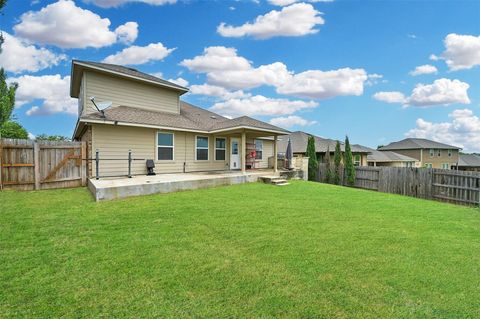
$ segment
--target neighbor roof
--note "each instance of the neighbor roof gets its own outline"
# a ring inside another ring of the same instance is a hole
[[[188,88],[183,87],[174,83],[137,70],[133,68],[118,65],[96,62],[88,61],[72,60],[71,77],[70,93],[71,97],[78,98],[81,80],[81,75],[84,69],[90,69],[106,73],[115,74],[119,76],[146,82],[152,84],[161,86],[179,91],[182,94],[188,91]],[[79,71],[81,74],[76,75]]]
[[[417,160],[411,157],[406,156],[392,151],[380,151],[372,149],[370,149],[370,153],[367,157],[367,161],[370,162],[416,162]]]
[[[407,138],[401,141],[393,142],[378,149],[382,151],[387,150],[395,150],[416,149],[454,149],[458,150],[462,148],[430,140],[421,138]]]
[[[465,167],[480,167],[480,155],[472,154],[461,154],[459,155],[458,166]]]
[[[199,107],[180,101],[180,113],[161,112],[151,111],[133,107],[125,106],[121,106],[111,107],[104,110],[105,118],[98,112],[84,115],[80,118],[80,122],[113,123],[124,125],[136,125],[140,126],[169,128],[177,130],[186,130],[200,132],[211,133],[238,128],[249,128],[262,130],[266,130],[273,133],[288,133],[288,131],[273,125],[256,120],[246,116],[232,119],[227,118]]]
[[[305,153],[307,148],[308,138],[310,135],[315,138],[315,148],[317,153],[326,153],[328,147],[330,152],[334,152],[336,144],[336,140],[322,138],[314,135],[308,134],[304,132],[300,131],[296,131],[291,133],[291,134],[280,136],[277,144],[279,152],[285,152],[288,144],[288,140],[290,137],[292,148],[292,153]],[[370,149],[366,147],[356,144],[351,145],[352,152],[357,153],[363,153],[368,154]],[[340,142],[341,150],[344,151],[344,143]]]

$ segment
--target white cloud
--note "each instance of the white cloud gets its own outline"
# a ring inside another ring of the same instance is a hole
[[[466,35],[460,35],[452,33],[447,35],[444,40],[444,44],[446,49],[442,54],[440,58],[445,60],[447,65],[451,71],[466,69],[470,69],[476,66],[480,65],[480,36]],[[439,59],[439,57],[432,55],[431,58],[433,57]]]
[[[437,73],[438,71],[436,67],[432,65],[426,64],[425,65],[417,66],[413,71],[409,72],[410,75],[415,76],[426,74],[428,74]]]
[[[26,71],[34,72],[53,66],[58,65],[63,60],[67,59],[66,55],[62,54],[57,54],[44,48],[38,48],[34,45],[30,45],[24,41],[5,32],[2,32],[5,41],[2,47],[2,51],[0,54],[0,65],[4,67],[8,72],[18,73]]]
[[[129,44],[133,43],[136,39],[138,35],[138,23],[134,22],[128,22],[123,25],[119,26],[115,30],[116,35],[117,33],[118,41],[125,44]]]
[[[37,137],[33,134],[34,133],[29,132],[28,133],[28,139],[33,140]]]
[[[377,100],[389,103],[402,103],[402,104],[406,102],[406,98],[403,93],[395,91],[392,91],[388,92],[378,92],[373,95],[373,98]]]
[[[59,0],[57,3],[50,4],[38,11],[30,11],[25,13],[20,16],[20,22],[13,27],[16,35],[29,40],[34,43],[54,45],[63,48],[82,48],[91,47],[98,48],[111,45],[115,43],[119,40],[123,41],[127,39],[131,40],[134,34],[132,23],[128,22],[124,25],[117,28],[118,34],[110,29],[111,21],[106,18],[102,18],[91,11],[77,7],[73,1],[69,0]]]
[[[408,137],[426,138],[431,139],[448,144],[461,147],[468,152],[480,152],[480,118],[474,114],[473,110],[467,109],[458,109],[449,114],[451,121],[447,122],[433,123],[420,118],[416,122],[416,127],[405,134]]]
[[[332,2],[335,0],[268,0],[269,3],[273,5],[280,6],[287,6],[297,2],[309,2],[313,3],[322,2]]]
[[[89,3],[91,3],[103,8],[118,7],[130,2],[133,3],[144,3],[158,6],[168,4],[172,4],[176,3],[177,0],[84,0],[84,2]]]
[[[374,98],[388,103],[401,103],[407,106],[410,105],[422,107],[426,107],[440,105],[448,105],[457,103],[464,104],[471,104],[467,91],[470,86],[466,83],[458,80],[452,80],[444,78],[435,80],[432,84],[417,84],[409,97],[405,97],[401,92],[379,92],[373,95]]]
[[[147,46],[143,47],[137,46],[131,46],[105,58],[102,62],[108,63],[124,65],[138,65],[148,63],[148,62],[162,60],[175,50],[175,48],[170,49],[165,47],[162,43],[158,42],[159,43],[152,43]]]
[[[456,80],[452,80],[444,78],[434,80],[433,84],[426,85],[422,84],[417,84],[408,100],[408,104],[418,106],[447,105],[457,103],[466,104],[470,104],[470,100],[467,91],[469,87],[469,84]]]
[[[271,116],[292,114],[297,111],[304,109],[313,108],[319,105],[318,103],[313,101],[308,101],[281,99],[269,98],[259,95],[246,98],[230,99],[226,101],[214,104],[210,109],[211,111],[219,113],[223,115],[232,116],[238,116],[242,115],[255,116],[264,115]]]
[[[267,85],[275,87],[278,93],[311,98],[328,98],[341,95],[362,95],[364,83],[369,77],[365,70],[345,68],[329,71],[311,70],[296,74],[288,70],[286,65],[280,62],[276,62],[255,68],[250,61],[243,57],[237,55],[236,49],[223,47],[209,47],[204,50],[203,54],[190,59],[183,60],[180,64],[197,73],[206,73],[208,84],[222,87],[228,90],[236,90],[249,89],[263,85]],[[378,74],[369,75],[374,80],[382,77]]]
[[[186,67],[191,71],[202,73],[229,70],[247,70],[251,68],[251,63],[246,59],[237,55],[237,50],[234,48],[229,48],[221,46],[214,46],[205,48],[202,55],[197,56],[192,59],[185,59],[179,64]]]
[[[270,120],[270,124],[275,125],[280,127],[289,128],[295,126],[308,126],[313,125],[317,123],[317,121],[310,121],[298,116],[293,115],[291,116],[274,118]]]
[[[188,86],[189,82],[186,80],[180,77],[176,78],[178,79],[168,79],[168,81],[179,85],[184,87]]]
[[[20,107],[25,104],[34,102],[35,103],[41,101],[41,104],[34,106],[25,113],[28,115],[43,115],[59,113],[77,114],[78,106],[77,100],[69,97],[70,76],[61,77],[61,75],[57,74],[55,75],[50,75],[36,76],[26,75],[15,78],[9,78],[9,82],[17,82],[19,86],[16,93],[16,107]]]
[[[358,96],[363,94],[363,86],[368,77],[366,71],[362,69],[356,69],[344,68],[342,69],[328,71],[310,70],[294,75],[277,88],[278,93],[310,98],[323,99],[339,96],[353,95]]]
[[[298,3],[282,8],[282,11],[273,10],[266,14],[257,17],[253,23],[249,22],[237,27],[228,25],[221,23],[217,29],[218,33],[225,37],[236,37],[251,36],[260,39],[265,39],[277,36],[302,36],[316,33],[320,30],[314,28],[318,25],[323,25],[325,22],[321,16],[321,12],[317,11],[312,5],[304,3]]]
[[[252,95],[245,93],[241,90],[235,91],[229,91],[222,87],[213,85],[205,84],[201,85],[192,85],[190,88],[190,92],[191,94],[217,97],[225,100],[232,99],[236,99],[249,97]]]

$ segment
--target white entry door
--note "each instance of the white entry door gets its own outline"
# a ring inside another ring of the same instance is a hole
[[[239,143],[240,143],[238,138],[231,138],[230,151],[230,169],[233,170],[241,169],[240,156],[240,147]]]

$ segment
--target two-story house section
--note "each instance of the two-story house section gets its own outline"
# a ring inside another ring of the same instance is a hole
[[[126,160],[130,150],[134,158],[145,160],[133,161],[132,174],[146,174],[146,159],[154,160],[156,173],[171,173],[201,171],[244,170],[251,168],[276,168],[276,137],[290,132],[278,127],[246,116],[230,119],[203,108],[192,105],[181,100],[181,96],[189,90],[186,88],[131,68],[118,65],[83,61],[72,61],[70,96],[78,99],[78,119],[72,139],[86,141],[88,156],[92,158],[99,154],[99,174],[103,176],[124,175],[126,171]],[[88,170],[89,177],[96,172],[96,162],[90,160]],[[273,167],[269,167],[269,157],[275,158]]]
[[[380,148],[379,151],[392,151],[418,160],[415,164],[417,167],[421,167],[445,169],[451,169],[456,168],[458,164],[460,147],[450,145],[426,139],[418,138],[407,138],[401,141],[393,142]]]

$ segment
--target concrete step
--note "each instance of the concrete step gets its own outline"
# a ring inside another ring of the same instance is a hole
[[[279,184],[287,183],[287,180],[282,178],[279,178],[271,180],[271,183],[276,185]]]
[[[278,186],[282,186],[289,185],[289,184],[285,178],[278,176],[263,176],[259,178],[265,183],[274,185]]]
[[[282,183],[274,184],[276,186],[282,186],[291,185],[289,184],[291,183],[286,182]]]

